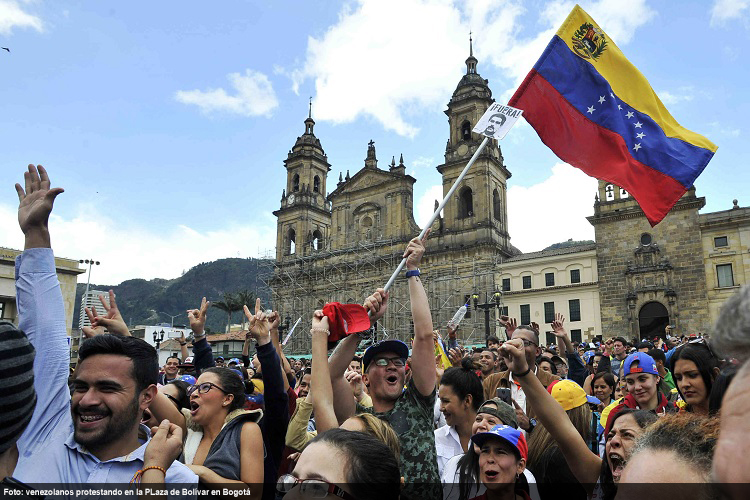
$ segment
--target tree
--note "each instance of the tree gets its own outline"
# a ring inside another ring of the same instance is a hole
[[[230,328],[232,321],[232,313],[238,310],[241,310],[241,306],[238,306],[239,302],[236,296],[233,294],[225,292],[223,295],[223,300],[221,301],[212,302],[211,307],[215,307],[227,313],[228,317],[226,328],[226,333],[229,333]]]
[[[244,305],[247,305],[251,310],[256,298],[254,293],[246,289],[244,289],[239,291],[234,295],[237,300],[238,306],[237,310],[242,311]],[[245,315],[241,313],[242,330],[245,330],[246,319]]]

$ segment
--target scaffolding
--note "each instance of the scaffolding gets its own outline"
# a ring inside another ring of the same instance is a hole
[[[273,306],[284,317],[289,316],[292,322],[300,316],[304,319],[284,350],[291,355],[310,354],[310,341],[305,324],[315,309],[322,308],[326,302],[360,303],[376,289],[383,286],[400,261],[408,240],[394,239],[382,239],[374,242],[356,242],[343,249],[317,251],[305,256],[285,258],[280,262],[270,255],[266,256],[260,278],[269,290]],[[424,284],[429,301],[435,328],[444,332],[447,322],[459,307],[468,301],[473,293],[495,292],[503,256],[498,248],[475,250],[465,259],[458,259],[454,256],[469,251],[461,250],[431,257],[429,243],[422,267]],[[389,338],[397,338],[409,344],[413,331],[407,281],[398,279],[390,290],[388,311],[377,326],[373,341]],[[462,322],[458,335],[463,345],[484,344],[485,330],[484,313],[472,310]],[[499,329],[493,317],[489,328],[492,334],[499,334]]]

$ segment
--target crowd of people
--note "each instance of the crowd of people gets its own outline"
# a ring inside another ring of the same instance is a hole
[[[279,341],[279,314],[264,310],[260,301],[243,309],[249,325],[241,359],[215,357],[205,335],[208,301],[187,312],[193,339],[180,338],[181,353],[160,366],[155,348],[130,335],[112,292],[98,306],[85,310],[92,324],[85,329],[75,370],[70,373],[65,314],[48,228],[49,217],[61,188],[53,188],[44,167],[30,165],[18,192],[18,218],[26,246],[16,262],[17,325],[0,321],[0,473],[4,487],[22,493],[42,484],[148,484],[152,486],[220,486],[225,495],[253,498],[432,499],[471,499],[624,498],[632,488],[657,485],[684,498],[747,498],[750,468],[746,453],[750,440],[750,287],[743,287],[725,305],[711,337],[697,333],[678,336],[669,327],[652,341],[629,341],[619,335],[594,342],[572,342],[559,313],[550,327],[557,341],[548,347],[541,342],[538,324],[520,325],[511,317],[499,318],[508,340],[489,337],[486,347],[466,349],[457,342],[456,328],[435,329],[420,269],[427,236],[410,241],[404,253],[413,328],[411,344],[389,338],[358,351],[367,330],[388,312],[389,293],[378,288],[359,307],[334,303],[310,314],[311,360],[286,357]],[[177,490],[168,496],[195,496],[195,490]]]

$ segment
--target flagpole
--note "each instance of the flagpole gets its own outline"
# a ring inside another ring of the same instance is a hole
[[[473,155],[456,180],[451,187],[448,192],[418,236],[420,240],[424,237],[426,232],[432,225],[439,215],[442,210],[461,182],[486,145],[489,140],[489,137],[485,136],[482,142]],[[406,264],[407,259],[404,257],[386,284],[384,290],[387,292],[393,284],[396,278]]]

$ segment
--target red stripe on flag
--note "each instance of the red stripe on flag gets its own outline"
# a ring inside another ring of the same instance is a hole
[[[598,179],[613,183],[625,189],[636,199],[652,227],[659,223],[687,190],[673,178],[649,167],[633,158],[624,139],[618,134],[594,123],[565,100],[553,86],[533,69],[509,102],[510,106],[522,109],[524,117],[536,131],[543,142],[562,160]]]

